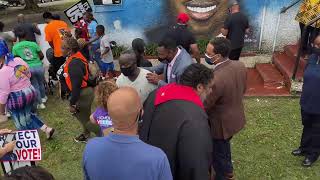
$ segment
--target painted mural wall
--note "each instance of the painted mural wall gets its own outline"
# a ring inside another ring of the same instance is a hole
[[[157,42],[161,36],[167,29],[167,28],[175,23],[175,18],[179,12],[186,12],[191,18],[189,27],[198,39],[209,39],[219,34],[224,21],[228,14],[228,0],[92,0],[93,8],[95,16],[99,23],[106,25],[111,39],[121,44],[130,45],[132,40],[137,37],[143,38],[149,42]],[[280,9],[285,6],[291,4],[293,0],[240,0],[241,8],[244,13],[246,13],[250,21],[251,32],[246,36],[246,46],[248,50],[258,50],[261,45],[261,50],[271,51],[273,45]],[[276,48],[279,49],[289,43],[294,43],[298,40],[300,32],[298,24],[294,19],[300,5],[298,4],[280,17],[279,25],[279,29],[277,37]]]

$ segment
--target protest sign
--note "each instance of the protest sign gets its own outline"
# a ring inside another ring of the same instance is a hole
[[[6,174],[10,174],[12,171],[21,167],[30,166],[35,166],[35,162],[34,161],[26,162],[21,162],[15,161],[17,162],[1,162],[2,169],[5,175]]]
[[[122,0],[93,0],[94,5],[118,5],[122,4]]]
[[[41,152],[42,154],[39,135],[37,130],[27,130],[25,131],[17,131],[12,133],[0,135],[0,147],[4,147],[7,143],[12,141],[16,141],[16,146],[13,151],[8,153],[3,157],[0,160],[1,161],[40,161],[41,159]]]
[[[87,12],[92,12],[92,9],[88,1],[86,0],[81,0],[66,10],[64,12],[66,16],[67,16],[69,20],[73,25],[79,21],[84,15]]]

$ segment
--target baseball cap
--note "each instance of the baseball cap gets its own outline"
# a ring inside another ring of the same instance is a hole
[[[177,21],[178,23],[187,24],[190,18],[189,17],[186,13],[180,13],[177,17]]]

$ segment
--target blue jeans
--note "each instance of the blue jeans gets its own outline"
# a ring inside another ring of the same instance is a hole
[[[215,180],[224,180],[228,178],[225,178],[233,175],[233,167],[231,155],[231,147],[230,142],[231,138],[226,140],[220,139],[213,139],[213,167],[215,171],[216,175]]]
[[[101,53],[96,51],[99,49],[100,49],[100,43],[96,43],[98,44],[92,44],[90,50],[90,56],[91,60],[96,61],[101,71],[102,67],[103,69],[103,64],[102,64],[103,62],[101,60]]]
[[[37,93],[37,103],[40,104],[42,103],[42,100],[40,100],[46,96],[44,83],[45,83],[44,69],[43,66],[37,66],[35,67],[30,67],[31,75],[31,83],[35,89]]]

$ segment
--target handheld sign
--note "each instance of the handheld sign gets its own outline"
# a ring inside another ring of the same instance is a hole
[[[121,5],[122,4],[122,0],[93,0],[94,5]]]
[[[41,159],[41,152],[42,154],[39,135],[37,130],[27,130],[25,131],[18,131],[8,134],[6,134],[0,135],[0,147],[4,147],[7,143],[12,141],[16,141],[16,146],[13,151],[8,153],[3,157],[0,160],[1,161],[16,161],[20,162],[21,161],[25,162],[30,161],[40,161]]]
[[[67,16],[69,20],[73,25],[77,23],[84,15],[87,12],[92,12],[92,9],[88,1],[86,0],[81,0],[66,10],[64,12],[66,16]]]

